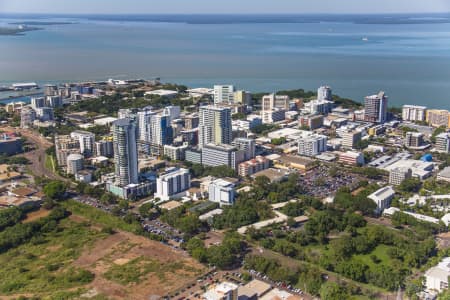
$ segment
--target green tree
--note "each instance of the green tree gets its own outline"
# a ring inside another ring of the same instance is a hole
[[[329,281],[322,285],[320,289],[320,296],[322,300],[337,300],[348,299],[349,296],[345,288],[338,284],[339,283]]]
[[[55,180],[50,182],[44,186],[43,191],[46,197],[53,200],[60,200],[64,197],[66,190],[66,186],[64,182],[58,181]]]

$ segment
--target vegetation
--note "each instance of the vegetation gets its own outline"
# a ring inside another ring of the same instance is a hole
[[[22,165],[26,165],[30,163],[30,162],[27,158],[20,156],[9,157],[5,155],[0,155],[0,164],[7,164],[14,165],[12,164]]]
[[[184,163],[189,167],[191,174],[195,177],[213,176],[214,177],[234,177],[238,176],[235,170],[225,165],[221,166],[214,167],[204,166],[200,164],[194,164],[187,162]]]

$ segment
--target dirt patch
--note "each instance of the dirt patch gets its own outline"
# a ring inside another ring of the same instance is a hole
[[[28,223],[39,219],[45,217],[49,215],[50,211],[51,210],[42,209],[42,208],[37,211],[31,212],[27,214],[25,220],[24,218],[23,223]]]
[[[211,231],[206,234],[206,239],[204,240],[205,244],[206,247],[208,248],[213,245],[217,245],[222,243],[224,235],[222,232],[218,231]]]
[[[158,242],[126,232],[120,231],[116,233],[96,242],[93,246],[85,250],[79,258],[74,263],[75,266],[87,269],[95,274],[95,279],[88,287],[113,299],[149,299],[150,296],[155,295],[163,296],[188,284],[195,281],[197,277],[205,272],[205,268],[186,253],[182,251],[173,249]],[[179,262],[183,267],[175,270],[171,270],[163,274],[151,272],[142,276],[138,282],[125,285],[106,279],[105,274],[113,267],[124,267],[135,259],[146,259],[154,261],[161,265],[161,269],[166,269],[163,267]]]

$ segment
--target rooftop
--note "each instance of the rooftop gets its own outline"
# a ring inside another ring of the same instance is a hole
[[[380,200],[386,199],[395,195],[395,192],[392,186],[386,186],[376,191],[367,197],[375,201]]]

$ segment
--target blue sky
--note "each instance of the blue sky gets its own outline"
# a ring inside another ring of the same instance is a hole
[[[383,13],[404,12],[408,13],[415,12],[450,12],[450,0],[0,0],[0,12],[61,13],[102,13],[106,14],[113,13],[190,13]]]

